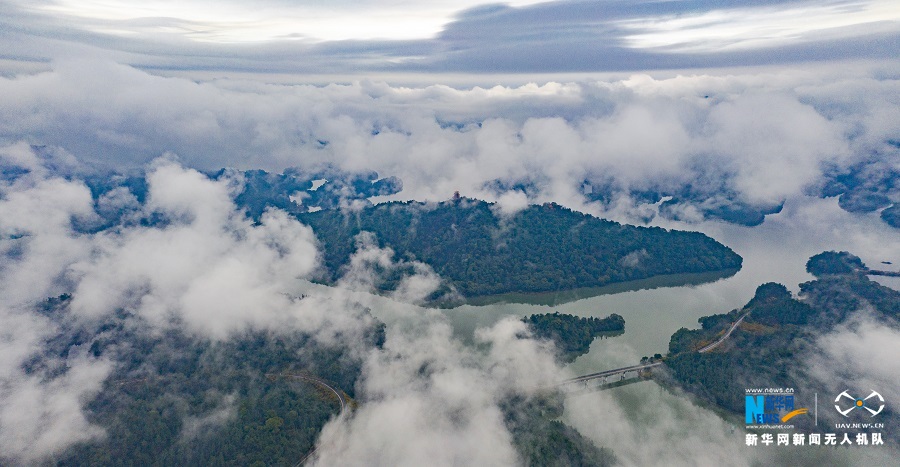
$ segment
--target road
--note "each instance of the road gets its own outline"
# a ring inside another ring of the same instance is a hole
[[[280,377],[298,379],[314,383],[331,391],[337,397],[340,404],[340,412],[339,417],[344,416],[347,412],[349,404],[343,392],[334,387],[327,381],[313,375],[302,373],[286,373],[282,373],[266,374],[266,376],[273,379]],[[304,456],[294,467],[300,467],[316,453],[316,447],[313,445],[313,449]]]
[[[556,386],[561,386],[574,383],[586,382],[591,380],[607,378],[620,375],[624,378],[625,374],[631,372],[638,374],[644,370],[652,368],[663,364],[662,360],[650,363],[642,364],[594,373],[577,377],[561,382]],[[698,350],[699,353],[706,353],[716,348],[729,338],[734,331],[742,322],[749,312],[746,312],[735,321],[727,331],[727,332],[714,342],[705,346]]]
[[[345,413],[349,405],[343,392],[330,385],[327,381],[309,374],[297,373],[279,373],[275,374],[267,374],[266,377],[282,377],[299,379],[317,384],[331,391],[337,397],[340,404],[340,412],[342,416]]]
[[[744,319],[749,313],[749,311],[745,313],[737,320],[733,324],[725,334],[716,341],[698,350],[699,353],[705,353],[716,348],[729,337],[732,333],[741,323]]]
[[[623,374],[630,372],[639,372],[642,370],[661,365],[662,361],[660,361],[650,363],[637,365],[585,375],[570,379],[565,381],[561,384],[575,383],[614,376],[618,374]]]

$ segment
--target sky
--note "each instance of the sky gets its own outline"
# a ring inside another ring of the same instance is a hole
[[[878,218],[878,212],[849,215],[818,195],[833,173],[859,172],[893,203],[900,203],[900,187],[880,185],[880,175],[900,172],[900,5],[895,1],[573,1],[484,3],[476,1],[258,1],[0,1],[0,256],[0,451],[17,463],[37,462],[81,441],[103,438],[104,430],[90,422],[84,409],[116,367],[115,356],[73,352],[52,374],[28,374],[22,366],[46,349],[61,325],[35,310],[45,297],[74,294],[64,319],[88,324],[123,309],[151,333],[178,326],[197,338],[218,341],[248,330],[313,333],[317,339],[354,347],[353,337],[370,323],[359,310],[386,300],[404,324],[388,328],[384,350],[360,349],[365,368],[357,392],[364,403],[354,417],[334,419],[325,430],[332,447],[320,446],[322,465],[349,464],[375,459],[386,465],[439,464],[510,465],[519,460],[498,412],[500,400],[530,393],[541,382],[571,376],[554,362],[547,344],[522,338],[522,322],[507,318],[475,332],[482,352],[460,343],[441,314],[416,306],[442,279],[425,264],[416,263],[397,294],[382,298],[371,294],[376,275],[401,263],[391,251],[359,237],[353,263],[335,287],[307,290],[322,256],[313,232],[283,212],[272,211],[255,225],[238,212],[233,200],[239,179],[211,180],[203,172],[221,168],[373,171],[403,180],[403,190],[391,199],[446,200],[455,192],[499,203],[498,215],[511,215],[529,203],[556,202],[577,210],[625,222],[721,232],[722,222],[707,220],[702,212],[735,204],[788,207],[768,218],[822,238],[850,236],[848,242],[874,257],[900,264],[900,242],[889,227],[843,229],[835,219]],[[606,393],[585,396],[589,410],[569,415],[576,428],[602,446],[619,446],[626,465],[646,465],[670,453],[689,466],[692,452],[704,452],[710,463],[771,463],[764,459],[745,459],[723,421],[701,410],[703,432],[672,451],[646,451],[645,446],[669,446],[689,401],[672,399],[651,415],[664,422],[658,432],[631,423]],[[833,382],[848,375],[873,384],[898,386],[895,368],[866,364],[900,353],[900,334],[866,318],[821,338],[815,377]],[[147,173],[150,195],[143,204],[124,187],[94,201],[83,179],[91,174],[136,171]],[[159,214],[174,220],[168,227],[129,224],[95,233],[77,229],[96,220],[106,210],[120,210],[126,219]],[[659,204],[633,195],[638,192],[674,193],[689,187],[698,199],[678,206],[679,221],[661,218]],[[585,186],[607,189],[611,195],[602,202],[585,197]],[[602,416],[616,419],[608,427],[591,423]],[[422,376],[423,362],[436,371]],[[634,442],[616,444],[617,435]]]
[[[0,5],[2,28],[0,43],[8,67],[34,65],[75,54],[91,53],[113,57],[116,61],[147,69],[323,74],[416,73],[523,73],[589,72],[779,64],[852,58],[894,58],[900,34],[900,5],[890,0],[848,1],[711,1],[705,0],[659,1],[584,0],[542,2],[528,1],[490,3],[473,0],[421,2],[399,1],[320,2],[272,0],[249,3],[233,1],[89,1],[57,0],[40,3],[4,0]]]

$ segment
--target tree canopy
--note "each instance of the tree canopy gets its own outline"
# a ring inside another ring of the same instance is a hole
[[[530,206],[512,215],[502,215],[494,204],[463,198],[441,203],[392,202],[352,211],[332,210],[301,214],[297,218],[312,227],[324,249],[323,279],[327,282],[335,279],[354,251],[353,237],[364,231],[372,232],[380,247],[391,247],[401,259],[421,261],[431,266],[454,289],[467,298],[518,292],[548,292],[600,286],[658,276],[740,269],[743,259],[729,248],[702,233],[625,225],[584,214],[551,203],[539,206]]]

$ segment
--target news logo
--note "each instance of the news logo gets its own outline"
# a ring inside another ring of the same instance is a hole
[[[794,417],[808,413],[808,408],[802,407],[795,407],[795,397],[792,389],[786,390],[767,390],[762,393],[751,394],[745,395],[745,421],[747,425],[774,425],[786,423]]]
[[[849,417],[849,413],[856,409],[864,409],[870,413],[872,418],[881,413],[885,406],[883,396],[879,393],[873,390],[867,397],[861,399],[851,396],[846,389],[835,398],[835,410],[845,417]],[[866,402],[873,398],[877,398],[871,402]],[[850,402],[843,400],[848,398]],[[877,406],[877,410],[871,407]]]

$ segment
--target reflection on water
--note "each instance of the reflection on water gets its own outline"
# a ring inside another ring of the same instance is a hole
[[[900,235],[873,215],[850,214],[839,209],[835,200],[808,199],[786,203],[782,213],[768,217],[763,225],[751,228],[712,222],[693,226],[670,222],[662,227],[700,230],[730,247],[744,258],[743,268],[731,277],[695,285],[636,290],[598,295],[552,306],[538,303],[498,303],[482,306],[467,305],[438,311],[449,319],[458,338],[470,342],[476,328],[488,326],[505,317],[520,318],[531,314],[557,311],[584,317],[604,317],[614,312],[625,317],[625,332],[619,336],[593,340],[589,352],[568,365],[576,376],[638,363],[641,357],[666,352],[671,334],[681,327],[698,328],[698,317],[729,311],[747,304],[760,284],[771,281],[782,283],[796,294],[800,283],[814,279],[804,270],[808,257],[826,250],[846,250],[859,256],[872,268],[884,260],[900,265]],[[689,397],[671,393],[652,381],[641,381],[608,390],[574,394],[567,398],[563,420],[599,445],[612,447],[624,465],[895,465],[890,451],[859,448],[821,449],[814,447],[785,447],[769,450],[746,447],[740,420],[723,419],[720,414],[694,404]],[[410,312],[434,312],[395,302],[383,297],[371,297],[373,314],[390,324],[400,309]],[[900,287],[900,278],[876,277],[871,278],[889,287]]]
[[[616,312],[625,318],[625,333],[619,337],[595,340],[588,353],[575,360],[569,367],[575,374],[583,374],[637,363],[642,356],[667,353],[670,336],[680,327],[699,328],[698,318],[712,314],[724,313],[743,306],[751,299],[757,287],[766,282],[780,282],[796,293],[800,283],[814,279],[804,270],[808,257],[826,250],[849,251],[859,256],[870,266],[880,265],[883,260],[900,264],[900,238],[896,230],[881,222],[877,215],[853,214],[840,210],[835,199],[805,198],[786,203],[781,214],[767,217],[764,224],[752,228],[712,222],[695,225],[668,223],[661,227],[701,231],[730,247],[744,258],[742,269],[734,275],[712,282],[694,285],[613,292],[551,306],[552,300],[545,300],[546,304],[530,303],[498,303],[482,306],[466,305],[442,311],[452,322],[456,336],[468,342],[476,328],[490,325],[506,316],[523,317],[531,314],[557,311],[583,317],[604,317]],[[894,278],[872,277],[885,285],[896,287]]]
[[[735,275],[739,269],[726,269],[726,270],[698,273],[687,273],[655,276],[650,278],[611,284],[605,286],[539,293],[511,293],[480,297],[467,300],[467,304],[474,306],[481,306],[502,303],[517,303],[539,305],[555,306],[596,296],[613,294],[641,290],[648,290],[666,287],[672,287],[693,286],[715,281]]]
[[[868,276],[870,280],[877,282],[882,285],[900,291],[900,277],[874,276]]]

